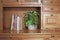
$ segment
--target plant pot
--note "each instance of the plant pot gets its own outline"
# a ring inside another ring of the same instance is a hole
[[[37,25],[30,25],[29,27],[28,25],[28,30],[36,30],[37,29]]]

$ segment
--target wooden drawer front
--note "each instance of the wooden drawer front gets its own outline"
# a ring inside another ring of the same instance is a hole
[[[42,3],[45,4],[52,4],[50,5],[56,4],[54,5],[59,4],[60,6],[60,0],[42,0]]]
[[[23,40],[46,40],[43,38],[23,38]]]
[[[44,5],[42,11],[53,11],[51,12],[55,11],[53,12],[57,11],[55,12],[60,11],[60,6],[55,6],[49,5],[51,6],[47,5],[49,6]]]
[[[58,16],[56,14],[50,13],[44,13],[42,16],[42,24],[43,28],[46,28],[44,29],[49,28],[50,29],[57,28],[58,22],[57,23]]]

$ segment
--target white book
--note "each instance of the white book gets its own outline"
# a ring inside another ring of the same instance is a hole
[[[14,18],[14,14],[12,17],[11,24],[11,31],[13,28]]]
[[[20,18],[21,17],[17,16],[17,33],[19,33],[20,29]]]

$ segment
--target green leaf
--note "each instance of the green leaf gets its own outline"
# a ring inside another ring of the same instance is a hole
[[[34,11],[27,11],[25,16],[26,20],[26,26],[33,25],[34,24],[38,24],[38,12]]]

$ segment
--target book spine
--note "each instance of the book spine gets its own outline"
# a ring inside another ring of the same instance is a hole
[[[14,18],[14,14],[12,17],[11,26],[11,31],[13,28]]]
[[[21,17],[17,16],[17,34],[20,30],[20,18]]]
[[[11,30],[15,32],[19,33],[20,29],[20,16],[12,16],[11,26]]]
[[[17,29],[17,16],[14,17],[14,22],[13,26],[14,26],[13,30],[16,31]]]

